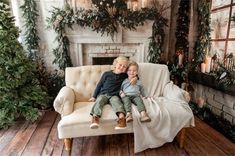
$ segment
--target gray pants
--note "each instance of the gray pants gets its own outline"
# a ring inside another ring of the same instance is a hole
[[[119,115],[117,114],[121,112],[125,114],[125,112],[123,104],[121,101],[121,99],[117,96],[100,95],[97,98],[95,103],[90,113],[91,115],[95,115],[99,117],[101,117],[102,113],[102,112],[104,105],[109,104],[111,105],[113,109],[117,116]]]
[[[126,112],[131,112],[131,107],[132,103],[137,106],[137,108],[139,112],[146,111],[143,100],[142,99],[139,95],[126,95],[126,96],[122,98],[122,99],[124,106]]]

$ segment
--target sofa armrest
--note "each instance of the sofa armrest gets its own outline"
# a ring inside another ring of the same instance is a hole
[[[55,110],[56,111],[62,115],[63,116],[70,114],[73,110],[73,108],[75,100],[75,95],[73,89],[72,89],[68,87],[64,86],[59,92],[57,96],[54,101],[53,105]]]
[[[171,81],[172,82],[167,83],[165,87],[164,88],[163,92],[163,96],[171,100],[179,101],[183,101],[188,103],[190,100],[190,96],[188,92],[180,88]]]

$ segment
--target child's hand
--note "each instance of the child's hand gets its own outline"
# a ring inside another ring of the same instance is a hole
[[[92,98],[91,98],[87,101],[94,102],[96,100],[93,96]]]
[[[138,79],[137,76],[133,78],[130,80],[131,85],[135,85],[136,84]]]
[[[122,98],[126,96],[124,92],[121,92],[120,95],[121,99]]]

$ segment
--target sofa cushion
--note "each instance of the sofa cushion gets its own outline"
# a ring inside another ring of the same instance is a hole
[[[94,90],[95,90],[96,85],[100,79],[101,76],[103,72],[110,70],[111,70],[112,66],[110,65],[92,65],[94,66],[90,66],[72,67],[67,67],[65,73],[65,78],[66,86],[71,88],[74,90],[75,94],[75,101],[77,102],[81,102],[88,101],[89,97],[90,99],[92,95]]]
[[[115,124],[116,126],[116,121],[117,117],[112,109],[112,107],[108,104],[104,106],[103,111],[102,117],[100,119],[100,127],[97,129],[90,129],[91,119],[91,117],[89,113],[91,109],[94,104],[94,102],[76,102],[74,106],[74,111],[70,114],[66,116],[62,117],[58,125],[59,137],[60,138],[68,138],[84,136],[85,136],[105,135],[110,134],[129,133],[133,132],[131,123],[127,125],[127,128],[123,130],[114,130]]]

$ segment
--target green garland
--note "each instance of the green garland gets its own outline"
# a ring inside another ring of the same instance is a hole
[[[210,2],[205,0],[199,0],[197,8],[198,14],[198,38],[196,42],[194,50],[195,50],[194,60],[192,63],[192,67],[195,69],[200,64],[203,62],[206,54],[207,49],[209,49],[211,44],[210,41],[211,39],[210,34],[211,30],[210,25]]]
[[[189,0],[181,0],[180,3],[180,5],[178,11],[177,26],[175,34],[176,38],[176,42],[175,46],[176,56],[177,59],[174,60],[177,60],[175,63],[177,64],[178,63],[178,56],[179,54],[183,54],[184,56],[184,61],[183,65],[184,64],[188,62],[189,40],[188,42],[189,24],[190,21],[189,16]]]
[[[21,8],[23,12],[23,16],[25,21],[25,25],[26,30],[24,36],[25,34],[25,43],[27,47],[27,49],[29,53],[29,58],[34,59],[36,58],[36,56],[35,52],[37,51],[39,44],[39,42],[40,38],[38,37],[37,26],[37,20],[39,15],[38,14],[37,5],[35,1],[36,0],[24,0],[24,4],[19,8]]]
[[[149,62],[154,63],[160,63],[161,59],[161,55],[163,51],[162,49],[165,36],[164,29],[165,26],[167,26],[167,19],[166,19],[161,16],[157,16],[154,21],[152,28],[152,36],[150,38],[149,48],[148,51],[148,55],[147,57]]]
[[[234,85],[235,85],[235,69],[229,70],[222,64],[219,64],[220,67],[219,70],[214,72],[213,75],[218,82],[220,87],[223,89],[227,90],[230,87]]]
[[[81,9],[74,11],[70,6],[66,6],[65,9],[54,8],[52,12],[51,17],[47,19],[49,26],[53,28],[57,34],[56,40],[58,41],[59,45],[53,51],[55,55],[55,59],[52,63],[58,63],[60,68],[60,69],[64,69],[68,66],[71,66],[71,62],[69,56],[69,41],[65,33],[65,27],[68,27],[72,29],[72,25],[76,24],[82,27],[88,27],[97,32],[98,33],[109,35],[113,38],[114,33],[117,33],[117,26],[120,25],[125,28],[131,30],[135,30],[139,26],[143,25],[148,20],[154,20],[153,30],[153,34],[152,39],[150,43],[150,48],[154,49],[149,53],[157,52],[156,56],[159,55],[159,51],[163,51],[161,49],[163,44],[164,34],[163,26],[166,26],[166,19],[160,16],[162,15],[154,8],[145,8],[138,11],[132,11],[126,8],[125,2],[122,0],[118,1],[114,4],[111,3],[113,2],[105,1],[105,3],[113,4],[108,6],[107,8],[107,4],[100,4],[100,1],[93,0],[93,5],[94,3],[97,9],[91,10],[92,9],[87,10]],[[110,13],[110,8],[115,8],[116,11]],[[159,45],[154,47],[153,44]]]

